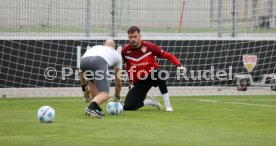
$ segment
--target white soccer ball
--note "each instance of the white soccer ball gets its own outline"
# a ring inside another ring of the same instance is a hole
[[[52,107],[48,106],[42,106],[42,108],[41,106],[37,112],[37,116],[38,120],[42,123],[50,123],[54,121],[55,117],[55,111]]]
[[[110,101],[109,103],[108,101],[106,108],[107,112],[111,115],[118,115],[122,113],[123,111],[123,107],[121,103],[119,102]]]

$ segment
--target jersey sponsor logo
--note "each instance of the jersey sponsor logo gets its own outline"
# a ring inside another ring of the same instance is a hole
[[[146,53],[147,49],[147,47],[143,46],[141,49],[142,52],[145,53]]]
[[[247,55],[243,55],[243,62],[244,66],[248,72],[250,72],[255,68],[257,61],[257,55],[249,55],[245,54]]]
[[[130,51],[125,52],[128,54],[132,52]]]
[[[138,64],[136,63],[131,63],[131,67],[136,67],[139,66],[137,67],[141,66],[145,66],[149,64],[149,62],[143,62],[139,63]]]

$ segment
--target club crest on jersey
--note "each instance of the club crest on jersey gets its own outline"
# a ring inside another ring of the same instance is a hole
[[[250,72],[255,68],[257,61],[257,55],[249,55],[245,54],[247,55],[243,55],[243,62],[244,66],[248,72]]]
[[[141,49],[142,52],[145,53],[146,53],[147,49],[144,45]]]

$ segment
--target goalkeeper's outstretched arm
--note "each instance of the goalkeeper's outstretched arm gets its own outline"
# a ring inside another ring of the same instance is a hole
[[[189,76],[187,75],[189,75],[189,71],[186,67],[182,66],[181,62],[173,55],[167,52],[163,51],[162,54],[162,56],[160,57],[164,58],[168,59],[168,60],[177,66],[177,70],[178,70],[180,74],[185,75]]]
[[[173,55],[165,51],[163,51],[161,55],[161,57],[167,59],[178,67],[179,66],[181,66],[181,64],[179,60]]]

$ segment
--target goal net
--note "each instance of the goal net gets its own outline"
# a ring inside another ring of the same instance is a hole
[[[276,2],[272,0],[179,0],[172,1],[168,0],[142,0],[138,1],[130,0],[76,0],[72,1],[64,0],[32,0],[18,1],[14,0],[6,1],[1,0],[0,25],[0,92],[2,97],[55,96],[81,96],[81,91],[77,71],[79,57],[86,51],[87,47],[102,44],[106,38],[114,38],[119,51],[127,41],[127,28],[132,25],[138,25],[141,29],[142,39],[148,40],[158,45],[164,50],[173,54],[186,66],[191,70],[191,75],[188,79],[177,75],[177,68],[166,59],[159,58],[157,59],[162,68],[168,71],[169,75],[167,82],[170,94],[182,96],[189,95],[276,95],[276,40]],[[153,88],[151,94],[160,95],[158,89]],[[127,83],[125,79],[123,93],[127,92]]]

